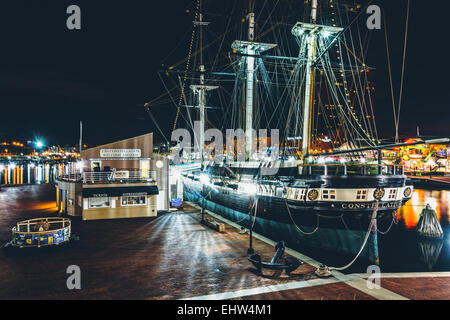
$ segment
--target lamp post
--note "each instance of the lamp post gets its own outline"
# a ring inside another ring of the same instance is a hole
[[[209,176],[205,173],[202,173],[200,176],[200,181],[202,184],[202,217],[201,222],[204,223],[205,204],[206,196],[205,186],[210,180]]]
[[[252,233],[253,225],[252,208],[253,202],[252,204],[253,196],[250,196],[250,209],[249,213],[250,217],[250,226],[249,231],[250,229],[249,240],[249,247],[247,253],[248,254],[254,254],[253,243],[252,239],[253,239]],[[256,207],[255,208],[256,210]]]
[[[204,224],[205,220],[204,222],[205,204],[205,186],[206,185],[202,184],[202,204],[201,215],[202,215],[201,219],[201,223]]]

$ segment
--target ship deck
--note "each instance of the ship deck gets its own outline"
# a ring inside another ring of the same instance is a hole
[[[289,276],[279,272],[264,270],[264,276],[257,275],[254,268],[247,260],[248,235],[240,234],[232,224],[227,224],[225,233],[219,233],[201,224],[198,208],[187,205],[182,210],[170,212],[151,218],[92,221],[85,222],[72,218],[72,232],[80,238],[67,247],[60,247],[50,250],[21,251],[13,255],[0,250],[0,299],[153,299],[166,300],[170,299],[297,300],[363,300],[386,299],[448,299],[450,295],[450,273],[392,274],[382,274],[381,289],[367,289],[365,274],[347,275],[336,273],[332,278],[320,279],[313,273],[318,262],[289,249],[286,253],[302,260],[306,263]],[[4,188],[0,193],[0,241],[2,245],[10,240],[11,228],[19,221],[33,218],[55,216],[54,187],[49,185]],[[254,249],[263,256],[263,260],[270,260],[274,253],[273,242],[255,234]],[[67,266],[76,265],[81,268],[81,290],[67,290]]]

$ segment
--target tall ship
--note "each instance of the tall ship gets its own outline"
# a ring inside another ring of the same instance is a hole
[[[351,1],[315,0],[305,1],[249,1],[241,17],[235,8],[222,15],[204,10],[200,0],[196,2],[193,38],[183,78],[178,75],[182,87],[174,129],[181,127],[178,122],[182,118],[193,131],[196,125],[198,145],[196,152],[188,153],[184,162],[191,164],[191,170],[183,172],[183,200],[199,203],[206,209],[242,226],[253,230],[275,241],[283,240],[290,247],[306,246],[350,256],[358,255],[372,263],[379,263],[377,236],[381,229],[387,229],[395,217],[395,212],[411,198],[414,189],[405,175],[402,165],[384,165],[381,156],[382,145],[378,137],[375,121],[373,99],[374,85],[370,77],[372,69],[366,62],[369,31],[366,26],[366,7]],[[224,36],[215,41],[218,52],[209,63],[205,63],[204,53],[213,51],[203,44],[206,28],[210,28],[206,18],[222,17],[225,27]],[[216,142],[205,141],[205,130],[209,127],[225,133],[227,128],[242,129],[224,149],[223,158],[210,152],[218,147]],[[259,137],[251,130],[278,129],[279,137]],[[228,41],[233,29],[240,35],[239,40]],[[192,43],[199,43],[200,50],[192,50]],[[201,52],[193,57],[192,51]],[[219,107],[208,106],[217,103]]]

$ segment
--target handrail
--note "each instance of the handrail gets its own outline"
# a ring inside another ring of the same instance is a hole
[[[333,175],[346,176],[351,175],[355,175],[356,172],[351,171],[352,168],[357,168],[359,172],[356,174],[364,176],[377,175],[404,175],[405,169],[404,165],[397,165],[375,164],[353,164],[302,164],[298,165],[300,175],[301,174],[313,175],[321,174],[321,172],[314,172],[313,173],[313,169],[317,171],[317,168],[322,168],[323,172],[322,174],[326,176],[330,175],[330,169],[332,170],[335,168],[343,168],[343,172],[341,173],[338,172]],[[375,173],[372,171],[376,171]]]
[[[50,217],[46,218],[39,218],[22,221],[17,223],[15,227],[12,228],[12,238],[11,245],[18,247],[36,247],[56,245],[69,241],[71,236],[71,220],[67,218],[55,217]],[[41,224],[44,228],[44,224],[48,225],[47,230],[34,231],[30,231],[31,226],[35,226]],[[62,227],[55,229],[50,228],[50,224],[60,224]],[[19,229],[26,228],[23,232]]]
[[[96,172],[92,171],[80,173],[75,174],[63,175],[57,177],[58,180],[69,181],[81,182],[86,183],[94,183],[117,182],[140,181],[156,181],[156,171],[149,171],[145,173],[138,169],[134,170],[122,170],[104,171]]]

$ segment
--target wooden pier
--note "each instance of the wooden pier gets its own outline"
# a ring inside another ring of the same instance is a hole
[[[151,218],[86,221],[72,219],[72,232],[80,239],[67,247],[61,247],[56,250],[35,251],[12,255],[0,250],[0,299],[155,299],[159,300],[180,299],[285,300],[339,300],[410,299],[448,299],[450,295],[450,273],[392,274],[382,274],[381,289],[368,289],[366,280],[368,275],[360,274],[346,275],[336,272],[332,278],[320,279],[314,273],[318,262],[290,249],[286,253],[306,263],[289,276],[280,272],[264,270],[264,276],[259,276],[247,258],[249,235],[240,233],[231,223],[226,225],[225,232],[221,233],[201,224],[199,209],[185,205],[182,211],[173,211]],[[10,240],[11,228],[17,221],[34,218],[56,216],[56,206],[54,200],[54,187],[49,185],[3,189],[0,193],[0,241],[2,245]],[[253,248],[266,260],[270,260],[274,253],[274,243],[254,233]],[[68,290],[65,282],[69,276],[66,272],[69,265],[78,265],[81,270],[81,290]],[[207,217],[225,223],[212,214]]]

